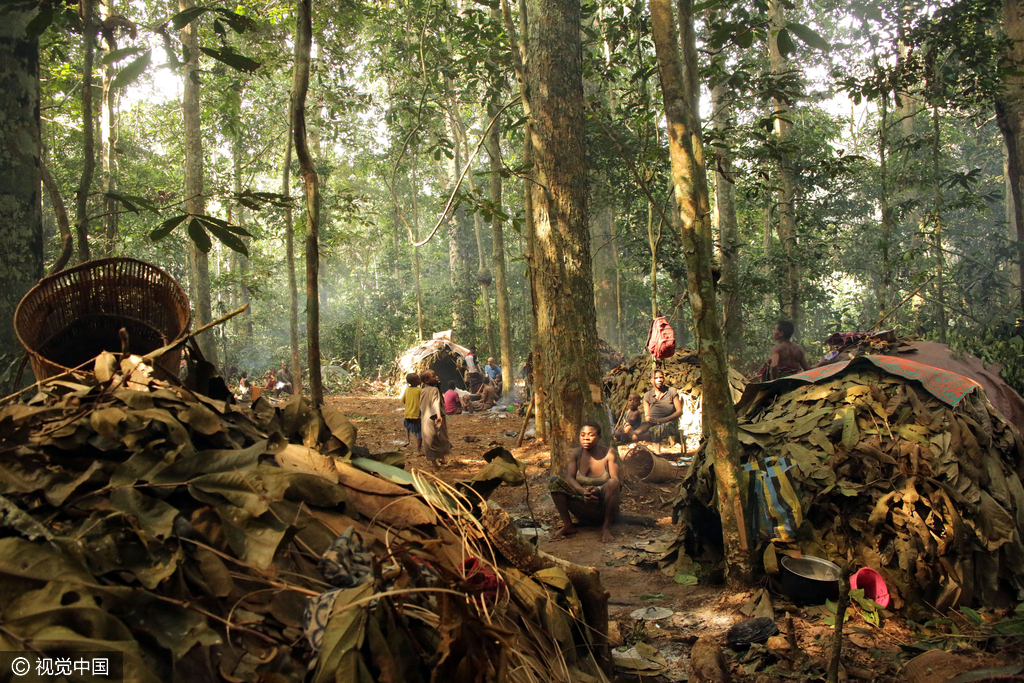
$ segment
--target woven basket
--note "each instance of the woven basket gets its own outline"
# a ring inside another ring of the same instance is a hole
[[[160,268],[128,257],[93,260],[44,278],[24,296],[15,313],[15,332],[27,352],[37,381],[74,369],[105,351],[121,352],[121,342],[117,331],[124,327],[128,333],[131,354],[144,355],[180,337],[189,327],[191,320],[190,305],[186,294],[174,279]],[[165,354],[156,361],[156,366],[177,377],[181,355],[180,348]]]

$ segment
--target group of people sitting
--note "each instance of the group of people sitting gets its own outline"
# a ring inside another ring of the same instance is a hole
[[[621,489],[616,448],[601,445],[601,428],[596,422],[583,422],[579,434],[579,445],[571,454],[564,469],[549,479],[549,493],[562,521],[562,527],[552,538],[564,538],[577,532],[576,524],[602,525],[602,543],[612,540],[611,527],[618,517]],[[640,441],[660,441],[678,433],[678,419],[682,413],[682,404],[677,390],[667,385],[662,370],[652,372],[653,388],[641,397],[634,393],[629,395],[623,426],[613,433],[614,442],[625,443]],[[780,321],[773,333],[775,344],[761,374],[762,382],[807,370],[808,366],[803,349],[791,340],[795,327],[788,321]]]
[[[262,393],[274,392],[277,396],[293,393],[293,377],[287,366],[286,361],[282,361],[281,366],[276,372],[269,368],[256,384],[249,380],[247,371],[242,372],[234,392],[236,399],[243,402],[252,400]],[[253,392],[254,388],[258,388],[259,392]]]
[[[476,346],[470,345],[468,354],[464,358],[466,365],[466,375],[465,380],[471,394],[478,394],[483,386],[489,386],[494,390],[498,397],[502,396],[503,388],[502,367],[496,364],[494,357],[488,357],[487,362],[481,373],[476,361]]]
[[[626,409],[622,424],[613,434],[613,438],[620,443],[630,443],[639,441],[660,442],[678,434],[678,421],[683,409],[680,397],[677,389],[666,384],[665,376],[663,370],[655,370],[652,374],[652,389],[645,393],[642,399],[638,394],[632,393],[628,396]]]

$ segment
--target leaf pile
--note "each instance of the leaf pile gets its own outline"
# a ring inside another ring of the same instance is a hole
[[[685,397],[690,397],[697,418],[699,421],[702,392],[700,361],[696,351],[689,349],[677,349],[673,356],[665,360],[655,361],[649,353],[642,353],[604,375],[604,393],[614,417],[618,417],[625,407],[630,393],[636,393],[641,397],[652,388],[651,375],[656,368],[665,373],[666,385],[674,387]],[[734,400],[738,400],[742,394],[746,384],[741,374],[730,367],[729,373],[730,383]],[[695,433],[700,433],[699,425]],[[684,418],[687,412],[684,405]]]
[[[745,460],[775,465],[782,457],[792,465],[787,475],[800,501],[804,521],[796,536],[803,553],[839,561],[851,556],[856,566],[874,567],[884,576],[897,607],[905,602],[929,604],[941,610],[956,605],[1000,605],[1024,595],[1024,460],[1020,433],[992,405],[980,390],[971,392],[953,409],[926,391],[920,384],[873,368],[847,372],[818,384],[802,385],[780,394],[770,388],[741,410],[739,430]],[[711,506],[714,493],[714,472],[703,449],[683,483],[677,505],[684,519],[684,541],[695,533],[695,523]],[[775,569],[775,546],[769,545],[765,555],[766,569]],[[748,504],[748,521],[757,515]]]
[[[88,381],[48,381],[30,401],[0,406],[0,650],[121,650],[126,681],[161,681],[470,681],[600,681],[579,601],[565,573],[557,568],[531,574],[501,567],[466,498],[441,482],[378,460],[353,456],[356,429],[339,411],[295,399],[276,409],[260,398],[251,408],[230,405],[151,379],[136,356],[118,363],[106,353]],[[470,488],[495,477],[516,484],[515,462],[494,453],[489,473],[480,472]]]

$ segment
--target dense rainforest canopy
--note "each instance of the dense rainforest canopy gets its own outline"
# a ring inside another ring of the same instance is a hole
[[[4,2],[4,41],[38,45],[38,114],[42,180],[42,232],[9,240],[4,316],[42,270],[104,255],[131,256],[157,264],[187,285],[200,320],[250,304],[249,312],[218,328],[203,344],[222,366],[260,373],[285,361],[306,363],[307,315],[306,268],[319,264],[319,357],[368,378],[379,374],[411,343],[445,329],[517,374],[531,349],[545,305],[543,249],[534,244],[532,188],[553,172],[534,156],[525,127],[548,104],[528,74],[550,57],[556,73],[568,53],[583,76],[577,98],[580,172],[584,214],[589,252],[577,262],[590,270],[597,336],[628,355],[641,350],[653,314],[669,317],[681,344],[695,344],[680,203],[673,187],[665,101],[648,3],[535,0],[518,4],[424,0],[298,4],[258,0],[226,5],[115,0]],[[693,19],[697,82],[704,166],[709,184],[718,301],[730,363],[748,373],[764,360],[776,320],[792,318],[811,358],[829,333],[882,327],[943,341],[1007,365],[1008,379],[1022,387],[1021,339],[1012,335],[1020,306],[1021,243],[1013,190],[1020,101],[1016,59],[1017,3],[986,0],[680,2],[679,17]],[[535,17],[568,5],[578,20],[578,48],[562,45]],[[311,20],[301,136],[295,130],[304,11]],[[2,67],[8,109],[30,64],[11,58]],[[14,209],[4,210],[7,236],[25,230]],[[314,212],[319,224],[311,260],[305,257]],[[575,146],[550,151],[555,167]],[[314,177],[319,203],[306,202]]]

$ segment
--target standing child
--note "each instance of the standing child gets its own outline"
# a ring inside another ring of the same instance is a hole
[[[423,443],[423,452],[432,468],[443,463],[445,458],[450,452],[451,446],[448,435],[446,417],[441,393],[438,388],[439,378],[432,370],[425,370],[420,374],[420,378],[424,385],[420,397],[420,414]]]
[[[415,435],[417,439],[417,453],[422,452],[422,434],[420,422],[420,411],[421,383],[419,375],[415,373],[408,373],[406,377],[407,385],[404,389],[403,395],[404,407],[404,425],[407,435],[406,446],[410,445],[412,436]]]

